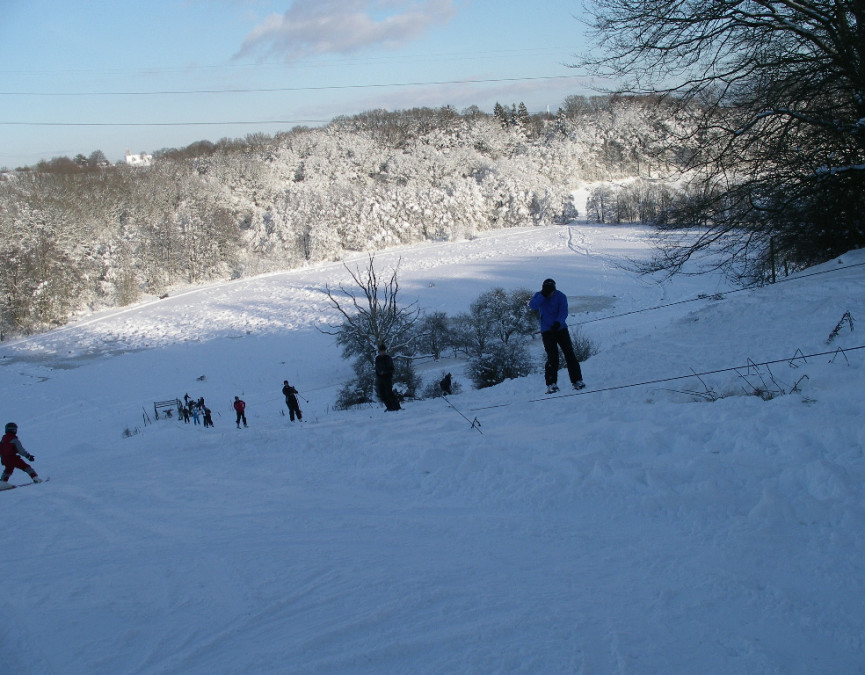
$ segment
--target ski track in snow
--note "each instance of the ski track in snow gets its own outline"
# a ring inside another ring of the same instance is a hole
[[[579,395],[544,399],[541,374],[473,391],[457,359],[422,364],[418,371],[429,380],[451,370],[464,389],[451,399],[408,402],[400,413],[384,413],[378,405],[338,413],[331,408],[338,388],[352,373],[332,339],[315,328],[335,319],[323,289],[351,282],[342,262],[173,292],[169,298],[85,317],[63,329],[0,345],[0,385],[4,416],[19,423],[22,441],[51,483],[0,495],[9,520],[0,560],[6,581],[0,602],[3,673],[488,673],[856,673],[865,670],[865,472],[861,351],[643,387],[596,391],[648,380],[860,345],[861,335],[845,328],[829,347],[825,340],[844,312],[865,316],[864,272],[842,267],[865,259],[856,251],[824,266],[837,273],[584,324],[581,329],[601,350],[582,366],[589,389]],[[400,265],[400,294],[424,309],[459,313],[491,286],[536,288],[549,275],[572,300],[573,324],[728,289],[719,277],[678,277],[661,285],[628,272],[616,262],[647,255],[649,234],[644,228],[577,226],[486,233],[473,241],[410,246],[376,253],[377,268]],[[185,394],[204,396],[214,410],[214,430],[166,419],[143,426],[143,414],[154,402]],[[301,390],[304,423],[289,423],[280,389],[286,377]],[[235,394],[247,400],[250,429],[235,430],[230,403]],[[768,401],[754,394],[763,383],[785,390]],[[480,435],[458,411],[482,423]],[[366,253],[345,262],[365,268]],[[540,340],[529,348],[541,360]]]

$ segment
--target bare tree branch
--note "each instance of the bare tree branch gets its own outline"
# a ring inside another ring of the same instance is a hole
[[[865,1],[854,0],[593,0],[590,5],[595,36],[602,44],[601,55],[584,58],[580,64],[598,74],[617,79],[620,92],[658,94],[676,105],[683,133],[670,141],[689,150],[682,174],[689,180],[683,197],[657,222],[665,250],[655,263],[656,267],[677,272],[695,255],[711,249],[725,254],[728,265],[743,274],[759,276],[773,249],[795,264],[807,265],[865,244]],[[683,226],[699,228],[690,244],[679,236]]]
[[[356,288],[346,289],[341,283],[335,290],[326,285],[325,291],[331,303],[342,317],[342,323],[320,331],[336,337],[345,357],[360,356],[373,361],[379,344],[387,344],[390,351],[395,354],[405,351],[415,337],[414,328],[419,319],[420,311],[414,302],[404,308],[399,305],[398,263],[387,280],[381,279],[375,269],[374,255],[370,255],[368,266],[362,271],[357,267],[353,270],[344,264]]]

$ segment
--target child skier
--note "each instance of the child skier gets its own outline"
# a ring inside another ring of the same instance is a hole
[[[5,434],[0,441],[0,458],[4,467],[3,472],[0,476],[0,490],[7,489],[14,487],[8,483],[8,479],[16,468],[23,470],[29,475],[34,483],[42,482],[31,466],[24,462],[23,457],[32,462],[35,458],[25,450],[17,437],[17,423],[11,422],[5,425]]]
[[[233,406],[236,412],[236,425],[239,430],[241,421],[243,422],[243,426],[247,428],[247,422],[245,414],[245,409],[246,405],[244,401],[235,396]]]

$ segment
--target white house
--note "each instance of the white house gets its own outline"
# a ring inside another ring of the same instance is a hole
[[[132,154],[127,149],[125,157],[127,165],[135,167],[146,167],[151,165],[152,155],[144,153],[136,154]]]

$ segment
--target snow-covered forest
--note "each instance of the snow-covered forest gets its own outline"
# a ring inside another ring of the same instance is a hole
[[[669,149],[669,137],[683,135],[672,109],[651,98],[570,96],[555,115],[529,116],[521,105],[496,106],[493,116],[474,108],[459,112],[451,108],[377,111],[336,119],[324,128],[299,128],[272,136],[258,135],[155,152],[151,168],[89,166],[66,159],[3,174],[0,183],[0,246],[5,263],[0,269],[0,329],[5,333],[31,333],[64,323],[77,313],[130,304],[145,296],[164,295],[175,285],[236,278],[328,260],[339,260],[347,253],[427,240],[460,240],[490,229],[548,225],[587,215],[596,223],[646,222],[663,206],[687,148]]]

